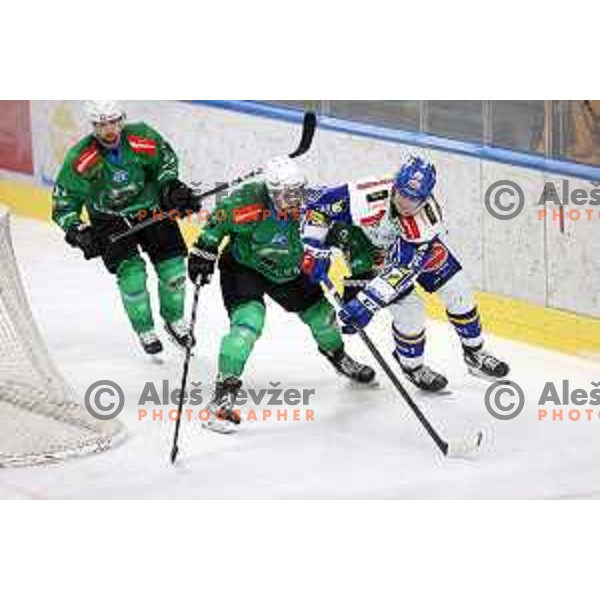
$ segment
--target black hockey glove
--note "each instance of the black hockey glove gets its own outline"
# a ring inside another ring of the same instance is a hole
[[[201,206],[201,201],[197,199],[196,195],[193,189],[177,179],[173,179],[166,182],[162,190],[160,206],[163,210],[168,211],[177,210],[181,212],[191,210],[195,212],[199,210]]]
[[[81,249],[86,260],[90,260],[99,256],[102,254],[102,247],[94,233],[93,228],[89,225],[81,223],[69,228],[66,233],[65,240],[71,246]]]
[[[191,250],[188,259],[188,273],[191,280],[194,284],[198,283],[202,286],[210,283],[213,274],[215,270],[215,265],[217,258],[217,253],[200,248],[194,244]]]

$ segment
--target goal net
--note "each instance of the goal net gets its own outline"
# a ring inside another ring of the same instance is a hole
[[[105,450],[117,443],[125,436],[125,427],[118,420],[103,421],[92,417],[81,403],[53,364],[33,318],[19,274],[11,239],[9,211],[0,204],[0,467],[32,465]]]

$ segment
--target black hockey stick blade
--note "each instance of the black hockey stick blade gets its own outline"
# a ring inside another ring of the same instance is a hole
[[[317,125],[316,113],[309,111],[304,114],[302,134],[298,147],[293,152],[289,154],[289,158],[296,158],[306,153],[311,147]]]

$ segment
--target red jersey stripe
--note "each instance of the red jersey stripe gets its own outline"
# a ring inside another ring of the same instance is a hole
[[[366,227],[373,226],[382,220],[387,211],[384,209],[374,215],[362,218],[360,221],[361,225],[368,226]]]
[[[156,141],[149,138],[144,138],[137,136],[133,135],[129,135],[127,138],[129,143],[131,147],[135,152],[144,153],[152,156],[156,154],[157,146]]]
[[[249,222],[257,221],[263,212],[263,206],[259,204],[254,204],[234,209],[232,214],[233,216],[233,224],[241,224]]]
[[[418,226],[413,216],[406,216],[401,218],[401,223],[404,230],[405,234],[408,239],[417,239],[421,237],[420,231]]]
[[[100,160],[100,154],[98,149],[95,144],[93,144],[87,148],[79,155],[74,164],[75,171],[79,174],[83,174],[86,170],[95,164]]]
[[[393,179],[382,179],[384,180],[365,182],[361,183],[356,186],[357,190],[363,190],[382,185],[387,184],[393,183]]]

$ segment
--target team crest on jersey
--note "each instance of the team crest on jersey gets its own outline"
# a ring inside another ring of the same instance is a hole
[[[285,234],[281,233],[277,233],[272,237],[271,242],[272,245],[285,246],[287,245],[287,237]]]
[[[113,174],[112,179],[114,183],[121,184],[127,183],[129,179],[129,175],[127,171],[123,170],[116,170]]]
[[[430,272],[435,271],[439,269],[447,262],[449,254],[447,248],[442,244],[438,242],[435,242],[432,247],[431,251],[431,255],[425,264],[423,270],[425,272]]]

